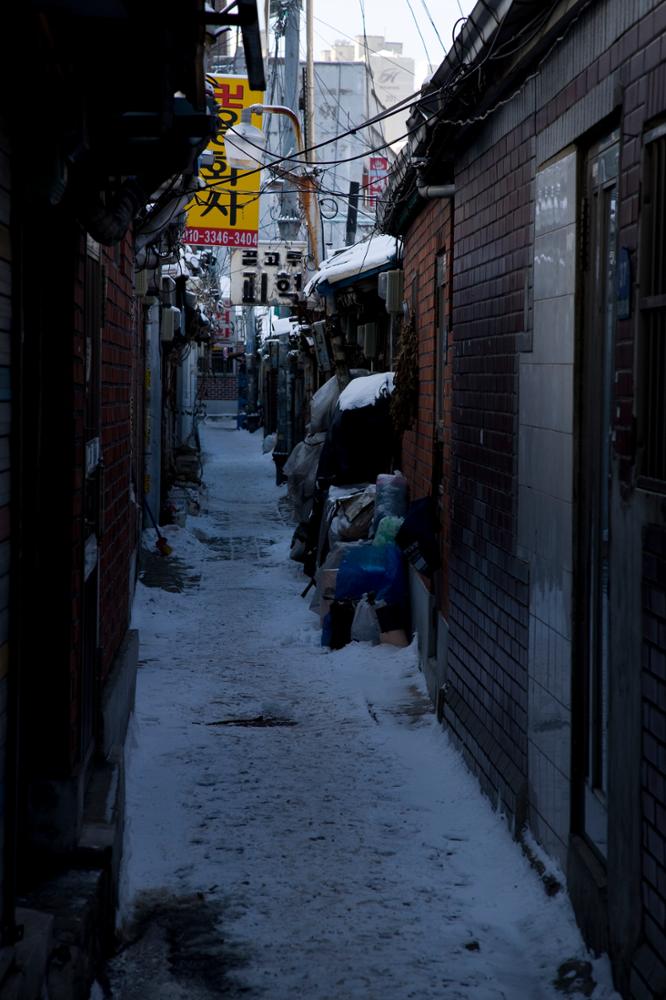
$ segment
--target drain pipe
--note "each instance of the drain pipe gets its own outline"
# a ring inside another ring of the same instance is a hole
[[[425,200],[429,200],[441,198],[453,198],[455,195],[455,184],[435,185],[427,185],[423,183],[422,168],[417,167],[416,182],[418,195]]]
[[[417,182],[417,190],[420,197],[426,200],[441,198],[453,198],[455,194],[455,184],[439,185],[423,185]]]

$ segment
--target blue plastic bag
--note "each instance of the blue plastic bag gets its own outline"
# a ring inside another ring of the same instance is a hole
[[[403,556],[401,551],[395,544],[391,543],[381,546],[366,543],[349,549],[345,554],[337,574],[335,595],[337,599],[359,600],[365,594],[374,593],[376,601],[383,601],[388,605],[405,605],[407,595]]]

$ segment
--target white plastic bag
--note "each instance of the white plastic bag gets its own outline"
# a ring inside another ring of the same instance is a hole
[[[380,627],[374,605],[366,593],[357,604],[354,615],[351,628],[351,637],[352,641],[370,642],[374,645],[379,644],[380,640]]]

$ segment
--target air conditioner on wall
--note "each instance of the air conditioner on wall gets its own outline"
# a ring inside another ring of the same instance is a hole
[[[161,312],[161,320],[160,337],[161,341],[166,342],[173,340],[175,333],[180,330],[181,320],[181,312],[179,308],[172,306],[164,306]]]

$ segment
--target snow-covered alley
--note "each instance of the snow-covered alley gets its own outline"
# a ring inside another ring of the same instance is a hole
[[[255,997],[312,1000],[431,1000],[525,1000],[575,994],[614,998],[608,964],[587,954],[563,891],[549,898],[540,879],[480,791],[428,707],[414,649],[352,644],[335,653],[321,648],[319,621],[300,594],[306,582],[299,565],[289,561],[290,524],[282,487],[275,486],[272,456],[262,454],[262,439],[221,420],[207,422],[202,432],[205,460],[201,513],[165,530],[175,553],[169,558],[183,582],[181,593],[138,584],[134,623],[140,631],[141,663],[127,758],[127,814],[121,912],[131,942],[111,964],[108,983],[96,985],[95,994],[129,998]]]

